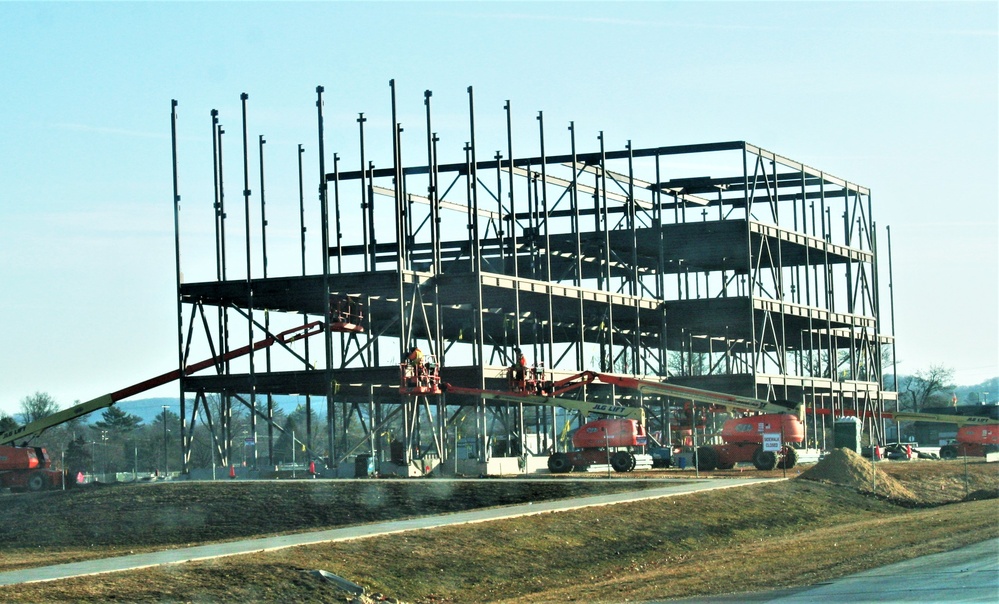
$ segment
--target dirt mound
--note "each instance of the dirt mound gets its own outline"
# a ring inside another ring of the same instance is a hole
[[[878,469],[851,449],[836,449],[811,468],[801,474],[799,478],[848,486],[863,492],[871,493],[893,500],[902,500],[913,501],[917,499],[915,494],[895,479]]]

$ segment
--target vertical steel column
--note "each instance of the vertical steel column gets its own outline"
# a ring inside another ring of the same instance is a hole
[[[424,90],[424,101],[426,109],[427,138],[428,194],[431,207],[431,227],[432,272],[437,276],[441,274],[440,253],[440,222],[439,191],[436,152],[436,134],[432,130],[431,107],[432,90]],[[441,345],[438,340],[437,345]]]
[[[427,172],[428,177],[427,196],[430,206],[431,271],[435,276],[439,274],[439,264],[436,252],[439,235],[439,225],[437,221],[437,205],[436,201],[437,185],[435,181],[434,160],[434,134],[432,130],[431,107],[432,90],[424,90],[424,99],[426,126]]]
[[[848,247],[852,246],[852,222],[849,207],[850,192],[847,184],[844,188],[844,211],[843,215],[844,225],[844,245]],[[853,261],[847,261],[845,266],[846,272],[847,300],[847,313],[854,313],[854,297],[852,273],[853,273]]]
[[[265,204],[265,186],[264,149],[266,141],[263,135],[259,135],[259,164],[260,194],[261,202],[260,206],[261,212],[261,236],[262,258],[262,275],[266,279],[268,275],[267,267],[268,263],[266,239],[266,230],[267,224]],[[269,318],[265,317],[265,325],[269,323]]]
[[[405,190],[401,157],[401,140],[400,136],[402,129],[397,117],[397,110],[395,82],[393,78],[389,83],[391,92],[391,106],[393,129],[393,151],[394,185],[396,212],[396,235],[399,254],[398,263],[400,270],[409,268],[408,260],[407,221],[407,214],[405,206]]]
[[[871,342],[871,334],[869,330],[865,330],[865,341],[868,351],[868,365],[864,381],[877,381],[879,385],[879,401],[881,401],[880,393],[883,386],[879,337],[882,332],[882,324],[878,302],[879,276],[878,250],[876,224],[872,220],[870,229],[872,261],[871,266],[871,280],[867,288],[872,299],[871,315],[874,319],[875,327],[873,337],[873,346]],[[878,411],[883,413],[883,407]]]
[[[334,463],[337,458],[334,445],[335,413],[334,403],[335,385],[333,377],[333,348],[332,333],[329,329],[331,316],[330,301],[329,227],[328,220],[328,188],[325,170],[325,161],[323,99],[324,86],[317,86],[317,115],[319,174],[320,178],[319,195],[321,218],[322,263],[323,275],[323,300],[325,328],[324,333],[326,405],[327,413],[327,433],[330,445],[330,463]]]
[[[506,100],[504,107],[506,118],[508,162],[509,172],[509,185],[508,189],[509,205],[509,231],[510,251],[515,288],[514,297],[514,310],[515,320],[514,324],[515,334],[515,347],[519,348],[522,344],[521,335],[520,287],[519,278],[519,253],[517,239],[517,231],[514,169],[515,165],[512,144],[512,106],[510,100]]]
[[[373,208],[374,196],[373,182],[374,178],[374,163],[369,161],[362,175],[362,180],[366,179],[367,185],[364,192],[366,203]],[[380,359],[380,338],[373,338],[371,345],[367,346],[366,353],[368,366],[374,366],[377,359]],[[371,298],[369,295],[366,299],[368,310],[368,320],[370,324],[374,321],[374,315],[371,311]],[[373,240],[372,241],[365,246],[372,250],[375,244]],[[365,254],[369,253],[366,249]],[[365,266],[368,266],[366,261]]]
[[[802,342],[802,349],[799,353],[799,375],[813,377],[813,356],[812,325],[814,313],[811,308],[811,293],[810,258],[811,244],[806,236],[804,248],[805,258],[804,268],[801,270],[804,274],[805,304],[808,308],[808,330],[809,338],[807,351]],[[806,187],[806,175],[802,168],[800,185],[801,195],[801,214],[804,235],[808,235],[809,213],[806,209],[807,192]],[[814,201],[807,207],[814,217]],[[812,234],[814,238],[814,228]],[[800,305],[800,293],[799,300]]]
[[[550,363],[554,365],[554,346],[552,281],[551,266],[550,221],[547,192],[547,174],[546,170],[547,158],[545,150],[545,146],[543,112],[539,111],[537,117],[539,124],[540,152],[541,156],[541,195],[539,201],[541,209],[540,216],[544,223],[544,278],[547,283],[547,328],[546,332],[547,346],[547,357]]]
[[[407,340],[407,334],[411,333],[407,324],[406,301],[404,279],[404,272],[407,268],[406,255],[404,201],[402,191],[402,169],[400,160],[399,137],[399,128],[397,114],[395,79],[389,80],[392,124],[393,174],[394,203],[395,207],[395,233],[397,252],[397,284],[399,327],[398,349],[399,359],[405,359],[408,352],[408,346],[413,343]],[[405,449],[404,461],[408,464],[411,459],[414,437],[418,443],[418,431],[414,432],[410,421],[418,418],[418,406],[413,406],[414,418],[409,418],[410,400],[403,394],[403,422]],[[412,402],[417,403],[415,397]]]
[[[444,349],[441,332],[441,311],[439,302],[440,292],[440,277],[442,269],[440,256],[441,250],[441,226],[436,148],[437,135],[432,131],[431,104],[432,91],[426,90],[423,95],[426,108],[428,171],[428,197],[430,204],[431,256],[431,270],[433,274],[433,287],[432,291],[433,299],[434,333],[427,336],[433,336],[432,352],[438,356],[438,363],[443,364],[444,360]],[[445,409],[441,408],[438,412],[443,423]],[[444,427],[442,423],[441,434],[442,439]],[[437,403],[440,407],[440,396]]]
[[[401,163],[400,136],[401,127],[397,120],[397,111],[395,81],[393,78],[389,83],[391,98],[391,107],[393,142],[393,170],[395,213],[395,221],[397,256],[400,337],[399,335],[399,358],[403,360],[408,352],[406,338],[408,332],[406,322],[404,280],[403,272],[409,268],[407,261],[406,220],[405,202],[403,192],[403,171]]]
[[[300,237],[301,265],[303,278],[307,275],[306,250],[306,236],[304,186],[303,159],[304,149],[302,144],[298,144],[297,159],[299,191]],[[274,466],[273,441],[274,428],[273,423],[273,398],[269,395],[267,404],[268,436],[268,464]],[[310,366],[310,350],[309,341],[307,338],[304,342],[304,365],[307,370]],[[303,327],[309,323],[309,316],[303,313]]]
[[[469,107],[469,173],[468,178],[471,196],[471,219],[472,251],[473,257],[472,270],[474,275],[476,292],[475,315],[475,343],[479,364],[484,363],[484,339],[483,306],[481,255],[478,250],[480,246],[477,164],[475,136],[474,101],[474,93],[472,85],[467,87]],[[479,439],[479,462],[486,462],[489,458],[489,452],[487,446],[487,434],[485,401],[480,396],[477,416],[480,420]],[[479,379],[479,389],[485,389],[485,381],[484,370],[480,370]]]
[[[214,196],[215,232],[215,253],[217,280],[222,281],[222,267],[223,247],[221,243],[221,232],[223,213],[220,184],[220,177],[219,168],[221,163],[219,155],[221,134],[219,124],[217,110],[211,109],[212,123],[213,161]]]
[[[340,177],[339,166],[340,157],[337,153],[333,153],[333,195],[334,217],[334,227],[336,239],[336,253],[337,257],[336,266],[337,275],[343,272],[343,233],[341,213],[341,206],[339,190]],[[340,348],[339,348],[341,363],[346,359],[347,351],[350,342],[346,334],[341,333],[339,338]]]
[[[845,263],[846,275],[847,299],[847,311],[851,316],[851,326],[849,338],[849,379],[857,380],[856,335],[855,314],[855,294],[853,282],[853,261],[849,260]],[[850,197],[849,182],[844,185],[844,246],[851,247],[852,241],[852,229],[853,223],[850,212]],[[859,411],[859,395],[853,400]]]
[[[782,377],[783,392],[782,397],[788,400],[787,383],[787,342],[785,325],[786,307],[785,278],[783,260],[783,247],[778,234],[777,247],[777,264],[775,288],[779,306],[780,333],[775,335],[775,345],[778,349],[777,364]],[[777,169],[778,163],[772,159],[774,185],[773,194],[773,202],[775,222],[780,228],[780,199]],[[772,326],[774,320],[771,315]],[[792,208],[795,207],[792,201]],[[795,227],[797,226],[795,217]]]
[[[337,267],[337,272],[341,273],[343,269],[342,262],[342,252],[343,234],[341,216],[341,208],[339,190],[339,154],[333,153],[333,190],[334,212],[334,225],[336,241]]]
[[[364,250],[363,258],[364,262],[364,271],[374,270],[374,259],[373,252],[369,251],[369,244],[373,246],[373,225],[368,224],[373,221],[373,208],[369,208],[369,201],[365,155],[364,124],[367,120],[362,112],[356,120],[359,126],[359,136],[361,201],[362,227]],[[372,241],[369,242],[369,237],[372,237]],[[369,267],[369,257],[371,263]]]
[[[499,258],[498,266],[494,270],[503,274],[507,274],[507,250],[504,244],[505,231],[503,225],[503,221],[504,211],[502,198],[503,192],[503,156],[502,151],[497,150],[492,158],[496,161],[496,191],[495,196],[497,204],[497,218],[495,228]],[[504,338],[506,335],[504,328]]]
[[[583,280],[582,257],[581,225],[579,212],[580,206],[579,201],[577,155],[576,148],[574,122],[570,122],[568,129],[570,134],[572,172],[571,191],[570,197],[572,204],[572,220],[571,227],[573,231],[575,240],[575,285],[581,289],[577,293],[579,302],[578,309],[578,339],[576,360],[577,370],[582,371],[585,367],[585,310],[583,296],[581,291]]]
[[[375,424],[374,419],[376,415],[375,409],[376,405],[373,392],[373,387],[369,385],[368,392],[368,415],[369,425],[366,431],[368,434],[368,452],[371,456],[371,458],[380,461],[377,456],[379,448],[379,437],[375,432]],[[361,420],[359,412],[359,422]]]
[[[877,230],[874,220],[871,195],[868,191],[868,220],[870,224],[868,231],[872,255],[871,282],[868,286],[872,305],[871,311],[875,321],[875,331],[873,335],[874,343],[870,345],[870,335],[868,334],[868,346],[872,349],[869,355],[872,359],[868,362],[877,369],[876,380],[879,386],[878,393],[879,413],[884,413],[884,398],[882,393],[884,388],[882,358],[880,336],[882,332],[883,324],[881,316],[880,291],[880,275],[878,255]],[[868,371],[867,381],[873,381]]]
[[[248,94],[243,92],[240,96],[242,111],[243,171],[246,250],[247,317],[248,341],[251,345],[254,341],[253,316],[254,305],[251,266],[252,258],[251,254],[250,201],[251,191],[249,185],[248,152],[247,107]],[[227,406],[224,425],[226,454],[227,459],[232,463],[232,437],[231,406]],[[256,394],[254,353],[252,349],[249,355],[250,399],[252,409],[256,408]]]
[[[666,243],[665,238],[665,227],[663,217],[662,186],[657,186],[662,183],[661,168],[661,155],[657,148],[655,155],[655,181],[657,185],[654,191],[653,225],[656,229],[657,253],[656,296],[661,308],[660,317],[659,362],[658,374],[668,378],[668,357],[667,318],[665,310],[665,279],[666,265],[664,252]],[[666,421],[669,422],[669,410],[667,401]]]
[[[793,285],[792,296],[792,301],[801,304],[801,267],[800,263],[796,263],[794,267],[794,275],[792,281]],[[802,223],[801,232],[807,236],[807,222],[805,218],[805,197],[804,172],[802,169],[801,174],[801,219]],[[795,232],[799,232],[798,217],[798,205],[794,202],[793,193],[791,205],[793,212],[793,228]],[[805,250],[807,256],[807,238],[805,238]]]
[[[179,227],[179,218],[181,197],[179,193],[177,131],[177,112],[178,100],[171,99],[171,136],[173,207],[174,219],[175,269],[177,305],[178,368],[180,373],[178,380],[180,423],[180,439],[182,466],[181,473],[185,475],[189,473],[187,453],[189,445],[186,427],[185,367],[184,353],[183,316],[183,306],[181,294],[181,284],[182,280]],[[163,414],[164,426],[166,422],[166,413]]]
[[[829,261],[829,249],[832,239],[832,223],[829,210],[826,206],[825,187],[826,180],[824,174],[820,174],[820,208],[822,233],[824,242],[823,247],[823,281],[826,310],[826,336],[827,376],[829,383],[829,400],[830,416],[835,420],[837,402],[842,403],[841,396],[841,389],[834,391],[834,387],[837,383],[837,366],[836,347],[832,330],[832,316],[835,306],[835,302],[833,294],[833,282],[832,267]]]
[[[214,187],[213,191],[214,201],[215,248],[216,276],[217,281],[223,281],[224,247],[222,243],[223,239],[224,216],[223,212],[220,168],[221,164],[220,155],[221,130],[218,119],[218,111],[212,108],[211,113],[212,119],[213,171]],[[219,354],[224,354],[226,350],[225,324],[224,309],[221,305],[217,308],[218,318],[218,336],[220,344]],[[220,367],[219,372],[224,368]]]
[[[607,315],[607,353],[604,371],[615,372],[614,335],[614,315],[613,310],[611,256],[610,247],[610,221],[606,185],[606,159],[604,133],[600,131],[598,138],[600,145],[600,168],[597,180],[598,184],[600,212],[603,225],[603,265],[601,269],[604,275],[605,290],[608,296]],[[611,389],[613,397],[615,389],[612,384]]]
[[[268,264],[266,231],[267,223],[265,205],[265,191],[264,146],[266,141],[263,135],[259,135],[259,153],[261,229],[262,265],[263,278],[268,279]],[[256,427],[257,408],[255,401],[251,401],[250,426],[251,436],[254,443],[252,465],[255,470],[257,466]],[[272,368],[271,350],[269,346],[265,351],[265,360],[266,372],[270,375]],[[270,333],[269,314],[265,308],[264,317],[264,331],[269,337]],[[273,405],[273,395],[268,389],[267,396],[267,405],[269,410]],[[244,440],[244,451],[246,445]]]
[[[297,160],[298,172],[299,194],[300,234],[301,269],[303,277],[307,275],[306,266],[306,235],[307,229],[305,223],[304,183],[303,166],[303,159],[304,149],[302,144],[298,144]],[[308,318],[306,317],[302,320],[307,324]],[[308,353],[308,348],[306,345],[306,356]]]
[[[218,227],[216,243],[218,247],[217,256],[219,260],[219,266],[218,281],[225,281],[227,277],[227,263],[225,222],[226,216],[224,204],[224,171],[222,138],[226,131],[218,123],[217,117],[218,112],[213,110],[213,122],[216,126],[214,135],[217,154],[216,160],[217,192],[218,207],[217,212]],[[228,306],[219,308],[220,334],[220,350],[223,355],[229,351]],[[230,360],[226,360],[223,367],[225,374],[230,374]],[[229,396],[229,392],[224,394],[225,398]]]
[[[747,275],[749,279],[748,291],[749,315],[751,327],[751,349],[750,353],[751,371],[753,382],[753,390],[756,394],[756,386],[758,358],[758,353],[762,347],[757,339],[755,308],[755,284],[757,280],[757,275],[754,269],[755,265],[754,260],[751,226],[752,204],[750,193],[747,151],[746,144],[742,145],[744,198],[746,229],[747,266]]]
[[[217,242],[221,268],[220,281],[225,281],[227,277],[227,252],[225,222],[227,217],[224,206],[224,170],[222,138],[226,131],[214,119],[217,156],[217,173],[218,215],[219,228]],[[220,350],[223,354],[228,352],[230,348],[229,318],[228,305],[219,307],[220,336]],[[225,391],[220,395],[219,421],[224,424],[225,410],[231,406],[231,392]],[[231,363],[227,358],[224,362],[223,370],[226,375],[231,375]],[[228,461],[223,447],[219,447],[220,459],[224,464]],[[214,426],[209,421],[209,426],[213,439],[217,442]],[[217,111],[213,110],[213,117],[218,115]],[[205,408],[207,410],[207,398]]]
[[[339,170],[339,157],[338,153],[333,153],[333,191],[334,213],[334,226],[336,237],[337,259],[337,273],[341,274],[343,270],[342,249],[343,235],[341,217],[341,210],[339,190],[340,175]],[[331,398],[327,404],[327,439],[331,459],[333,450],[336,402]],[[341,365],[346,357],[349,341],[345,338],[345,334],[341,333],[339,339]],[[341,405],[343,412],[343,428],[346,433],[348,417],[345,405]],[[336,393],[336,385],[334,381],[330,389],[334,397]],[[330,372],[332,373],[332,349],[330,355]],[[346,447],[346,436],[343,440]]]
[[[887,232],[888,258],[889,282],[889,294],[891,319],[892,352],[893,374],[893,391],[898,392],[898,379],[895,334],[895,319],[894,300],[893,277],[892,252],[890,225],[886,227]],[[896,396],[896,411],[898,411],[898,401]]]
[[[638,263],[637,212],[637,203],[635,198],[634,183],[633,149],[631,140],[628,140],[626,148],[628,152],[628,204],[627,212],[631,241],[631,259],[632,265],[630,294],[636,298],[640,295]],[[634,341],[632,347],[632,373],[637,375],[644,374],[640,366],[641,350],[640,352],[642,334],[641,323],[641,305],[633,299],[635,324],[634,335]]]

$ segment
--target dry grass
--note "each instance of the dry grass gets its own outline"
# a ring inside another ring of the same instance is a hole
[[[584,480],[449,481],[445,480],[311,481],[186,482],[106,486],[86,489],[2,496],[0,503],[5,519],[0,525],[0,570],[5,571],[215,542],[352,525],[532,501],[540,501],[661,486],[661,481],[612,480],[608,481]]]
[[[999,535],[996,499],[925,508],[908,508],[840,486],[793,479],[787,482],[679,497],[375,538],[362,541],[295,548],[283,551],[50,583],[0,588],[0,600],[21,602],[192,601],[325,602],[344,601],[341,595],[306,574],[309,569],[324,569],[409,602],[608,602],[635,601],[805,585],[922,554],[943,551]],[[911,464],[885,464],[880,467],[918,494],[917,482],[929,482],[931,491],[943,484],[952,501],[964,496],[964,484],[947,486],[956,463],[918,462]],[[979,490],[999,485],[996,466],[971,465],[969,475]]]

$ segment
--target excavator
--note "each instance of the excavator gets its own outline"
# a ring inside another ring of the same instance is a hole
[[[28,444],[48,429],[113,405],[122,400],[208,368],[219,366],[225,362],[271,346],[275,344],[287,345],[295,341],[322,333],[327,328],[322,321],[313,321],[268,337],[254,343],[179,369],[171,371],[120,390],[98,397],[0,434],[0,486],[16,490],[39,491],[50,488],[58,488],[63,482],[63,473],[52,469],[52,462],[46,450],[41,447],[32,447]],[[333,324],[332,330],[339,330],[341,324]]]

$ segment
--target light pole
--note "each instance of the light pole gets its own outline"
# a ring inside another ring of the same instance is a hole
[[[167,412],[169,408],[166,404],[162,406],[163,412],[162,416],[163,428],[163,446],[164,468],[164,479],[168,476],[169,471],[168,470],[167,441]]]
[[[107,462],[107,451],[108,431],[101,431],[102,457],[102,482],[106,482]]]

